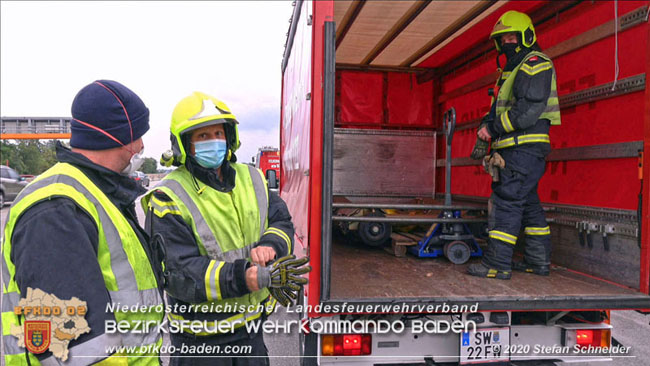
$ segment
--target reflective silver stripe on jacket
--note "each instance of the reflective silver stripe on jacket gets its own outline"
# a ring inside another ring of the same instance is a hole
[[[9,355],[22,354],[26,351],[24,347],[19,347],[17,341],[18,343],[18,338],[12,335],[4,335],[3,337],[2,335],[2,340],[4,347],[4,355]]]
[[[25,349],[18,346],[16,337],[12,335],[2,335],[2,355],[9,354],[20,354],[25,352]],[[2,303],[1,307],[2,313],[9,312],[13,313],[14,307],[19,304],[20,296],[17,292],[2,293]],[[4,286],[7,287],[5,281],[9,281],[8,271],[3,257],[2,262],[2,268],[3,272],[2,281]],[[0,331],[3,330],[1,320],[0,322]]]
[[[0,257],[2,264],[2,282],[8,289],[8,284],[11,280],[10,276],[6,263],[4,259],[4,257],[3,255],[1,259]]]
[[[60,183],[70,186],[82,194],[95,206],[103,228],[111,259],[111,267],[119,289],[118,291],[109,291],[112,303],[118,306],[155,306],[163,303],[157,288],[139,291],[137,287],[136,279],[125,252],[117,229],[104,208],[86,187],[70,176],[60,174],[44,178],[31,184],[20,193],[15,202],[17,203],[28,195],[51,184]],[[149,333],[134,334],[130,333],[126,337],[112,336],[117,345],[142,345],[150,341],[155,342],[159,336],[156,326],[151,328]],[[20,296],[15,292],[4,294],[2,308],[17,306]],[[3,283],[7,288],[10,281],[8,269],[3,257],[2,264]],[[85,350],[87,343],[91,348],[93,344],[88,343],[109,335],[105,334],[74,347]],[[85,364],[89,363],[89,358],[82,358],[74,363],[65,362],[65,364]],[[49,362],[57,362],[47,364],[60,365],[59,361],[53,357],[48,357]],[[94,355],[106,353],[104,347],[113,344],[101,343],[101,352]]]
[[[558,104],[554,104],[556,105],[547,105],[543,113],[558,112],[560,111],[560,105]]]
[[[247,164],[249,170],[249,174],[251,177],[258,204],[259,211],[260,215],[260,237],[264,235],[265,229],[266,219],[268,212],[268,201],[267,194],[264,183],[257,169]]]
[[[113,334],[103,334],[85,342],[69,348],[68,359],[64,362],[52,355],[41,361],[41,365],[46,366],[79,366],[93,364],[110,356],[105,353],[108,347],[118,347],[122,346],[122,336],[118,333]]]
[[[224,261],[224,260],[221,248],[207,223],[204,219],[196,205],[184,188],[178,181],[171,179],[164,179],[157,185],[166,187],[173,191],[178,196],[190,213],[190,214],[194,220],[197,232],[209,257],[213,259]]]
[[[496,103],[497,107],[502,108],[504,107],[507,108],[514,106],[515,100],[512,100],[500,99],[502,100],[497,100]],[[559,110],[559,103],[558,105],[550,106],[547,105],[545,110],[543,111],[547,112],[555,110]],[[557,90],[551,90],[548,99],[554,98],[558,98],[558,94]]]
[[[149,303],[152,307],[161,303],[157,300],[160,299],[158,289],[153,289],[138,291],[110,291],[112,303],[116,306],[141,306]],[[150,333],[129,333],[125,334],[120,337],[111,337],[119,340],[118,346],[122,345],[127,346],[137,346],[155,343],[160,336],[157,331],[157,328],[152,327]],[[18,306],[21,296],[16,292],[10,292],[2,295],[3,300],[2,305],[2,312],[13,312],[14,306]],[[2,340],[4,342],[5,354],[17,354],[24,353],[24,348],[17,346],[17,338],[11,335],[5,335]],[[87,352],[90,355],[105,354],[103,348],[100,353]],[[6,265],[3,259],[3,271],[7,272]],[[88,341],[75,347],[85,346]],[[3,281],[8,277],[3,275]],[[107,347],[114,344],[106,344]],[[71,364],[66,361],[66,365]],[[89,358],[84,359],[89,361]]]
[[[158,331],[158,324],[152,325],[151,326],[148,333],[144,333],[140,334],[131,332],[121,334],[122,340],[124,346],[143,346],[156,343],[162,335]]]
[[[118,306],[129,306],[127,307],[136,306],[152,306],[161,305],[162,303],[159,290],[156,287],[151,289],[143,290],[127,290],[109,291],[112,303]]]
[[[165,186],[174,192],[183,203],[190,213],[196,226],[197,232],[209,257],[216,260],[232,262],[238,259],[244,259],[250,257],[250,252],[253,247],[254,243],[248,245],[244,247],[223,253],[221,248],[203,216],[197,206],[186,191],[184,187],[177,181],[172,179],[165,179],[160,182],[158,186]],[[263,180],[256,168],[248,166],[260,212],[260,237],[264,234],[267,215],[268,213],[268,201]]]
[[[20,298],[20,295],[16,292],[8,292],[10,293],[6,293],[2,294],[3,301],[2,302],[2,312],[13,312],[15,306],[18,306]]]
[[[97,200],[85,187],[72,177],[65,175],[54,175],[32,183],[23,190],[17,199],[16,203],[26,196],[40,189],[52,184],[58,183],[62,183],[72,187],[84,195],[96,208],[101,223],[103,228],[107,244],[109,248],[112,270],[120,291],[127,290],[137,291],[137,284],[133,270],[130,265],[126,254],[122,246],[122,241],[117,230],[109,216],[103,207]]]

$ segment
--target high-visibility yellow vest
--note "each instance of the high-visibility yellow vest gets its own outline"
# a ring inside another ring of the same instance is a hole
[[[546,107],[538,119],[548,119],[551,125],[560,125],[561,121],[560,108],[556,82],[556,75],[551,61],[549,57],[541,52],[533,51],[528,54],[511,72],[504,72],[500,79],[505,79],[499,90],[495,101],[496,105],[496,114],[499,119],[493,123],[500,123],[505,131],[512,134],[505,135],[492,143],[492,149],[500,149],[526,143],[550,143],[550,139],[547,133],[526,133],[522,131],[516,131],[512,125],[506,112],[510,110],[516,101],[513,90],[514,81],[519,72],[524,72],[531,76],[544,71],[551,69],[553,73],[552,75],[551,90],[547,100]],[[539,57],[546,61],[533,66],[526,65],[526,61],[535,56]]]
[[[152,310],[144,312],[114,312],[116,321],[126,321],[134,325],[139,321],[162,321],[164,310],[155,275],[142,244],[131,226],[120,211],[100,189],[79,169],[67,163],[59,163],[42,174],[25,188],[15,200],[8,215],[2,243],[3,298],[2,319],[2,338],[5,354],[4,361],[5,365],[27,365],[24,348],[18,347],[16,338],[10,334],[11,326],[24,323],[24,317],[19,318],[12,311],[21,298],[19,287],[15,280],[15,265],[11,262],[12,235],[16,223],[23,212],[42,200],[57,197],[68,197],[91,216],[97,227],[99,240],[97,258],[111,302],[117,306],[143,306]],[[159,365],[158,352],[146,353],[145,349],[127,354],[116,354],[107,358],[106,347],[162,345],[162,338],[153,325],[148,333],[104,334],[69,349],[68,362],[77,355],[96,356],[79,358],[86,364],[91,363],[118,365]],[[29,354],[31,365],[59,365],[59,360],[51,356],[40,362],[33,355]],[[88,309],[103,312],[107,309]]]
[[[266,232],[268,225],[268,194],[267,183],[261,171],[248,165],[231,163],[236,172],[235,185],[232,191],[226,193],[218,191],[193,178],[190,172],[183,165],[170,173],[151,191],[142,200],[143,207],[160,217],[170,213],[179,215],[192,229],[200,254],[209,257],[211,261],[205,275],[206,296],[208,301],[200,305],[244,307],[248,310],[224,319],[216,319],[204,329],[197,332],[187,331],[200,336],[215,334],[217,329],[236,328],[244,326],[246,322],[257,319],[265,312],[259,305],[269,298],[269,291],[265,288],[237,298],[222,298],[219,286],[219,273],[224,263],[249,258],[252,247]],[[154,190],[160,190],[170,198],[173,202],[162,202],[152,195]],[[182,314],[171,314],[170,318],[177,320],[184,320]],[[275,299],[265,307],[272,310]],[[219,318],[219,314],[215,314],[215,318]]]

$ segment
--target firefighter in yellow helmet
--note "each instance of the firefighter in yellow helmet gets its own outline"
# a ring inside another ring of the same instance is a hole
[[[510,10],[502,15],[494,27],[490,37],[494,42],[499,55],[506,54],[506,63],[496,84],[498,91],[492,103],[490,112],[483,120],[477,131],[477,143],[471,155],[474,159],[482,159],[487,154],[488,144],[491,140],[492,155],[498,153],[505,162],[505,168],[501,169],[499,182],[492,182],[492,193],[489,204],[489,242],[481,263],[468,266],[468,273],[475,276],[510,280],[512,269],[540,275],[549,275],[550,255],[551,251],[550,232],[537,192],[538,183],[545,171],[545,158],[550,151],[549,129],[551,125],[560,125],[560,115],[555,72],[552,61],[539,48],[532,21],[526,14]],[[525,236],[525,253],[523,262],[512,263],[514,246],[522,229]]]
[[[178,168],[169,174],[143,198],[143,206],[148,213],[146,225],[152,237],[156,260],[165,263],[165,288],[172,311],[169,315],[171,322],[198,321],[202,325],[171,333],[171,341],[178,351],[172,355],[171,365],[238,365],[269,364],[262,332],[247,333],[246,323],[262,321],[274,308],[276,299],[286,305],[288,298],[296,298],[296,290],[306,281],[298,276],[309,270],[301,265],[306,261],[291,258],[294,230],[288,210],[282,199],[274,192],[269,190],[261,171],[248,165],[237,163],[235,153],[240,145],[237,120],[225,103],[204,93],[195,92],[177,103],[172,115],[171,128],[172,153],[167,156]],[[220,347],[223,351],[228,346],[251,346],[250,352],[243,354],[211,353],[207,351],[199,354],[186,351],[203,345]],[[294,275],[278,280],[276,275],[283,271]],[[201,305],[191,309],[187,305]],[[228,355],[241,357],[223,358]]]

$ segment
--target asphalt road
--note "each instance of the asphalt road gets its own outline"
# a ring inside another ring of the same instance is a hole
[[[650,316],[643,315],[633,311],[612,311],[611,323],[614,327],[613,335],[616,340],[625,346],[631,346],[631,352],[625,357],[615,358],[610,362],[571,363],[572,366],[650,366]],[[296,332],[289,334],[281,334],[265,335],[265,341],[269,352],[272,366],[299,366],[298,336]],[[277,321],[297,319],[297,315],[292,313],[286,313],[283,308],[279,307],[277,312],[271,316],[271,320]],[[4,232],[4,225],[8,209],[8,205],[0,210],[0,218],[2,230]],[[143,221],[143,215],[140,210],[137,215]]]

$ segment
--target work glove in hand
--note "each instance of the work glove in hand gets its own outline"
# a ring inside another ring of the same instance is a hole
[[[287,307],[293,305],[298,296],[297,293],[287,288],[270,288],[269,291],[272,297],[278,301],[282,306]]]
[[[485,170],[492,178],[492,182],[498,182],[500,179],[500,170],[505,168],[505,161],[499,153],[495,152],[490,156],[485,156],[483,159],[483,166]]]
[[[268,288],[272,296],[281,304],[286,307],[290,305],[292,301],[297,299],[297,293],[304,285],[308,283],[308,280],[299,276],[307,273],[311,270],[311,266],[305,265],[309,260],[308,256],[298,259],[293,255],[289,255],[278,259],[268,266],[258,268],[258,282],[259,288]]]
[[[476,142],[474,147],[470,155],[471,158],[475,160],[481,160],[487,155],[489,147],[489,142],[483,140],[477,136]],[[485,117],[482,122],[477,129],[477,133],[484,127],[489,123]]]
[[[475,160],[480,160],[485,157],[488,151],[489,143],[477,137],[477,139],[474,147],[471,153],[470,157]]]

